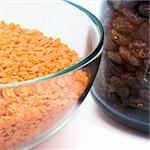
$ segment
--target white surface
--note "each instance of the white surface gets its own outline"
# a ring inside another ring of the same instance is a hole
[[[116,150],[146,150],[150,149],[150,139],[143,134],[126,127],[108,117],[102,110],[93,100],[91,94],[89,94],[75,115],[72,119],[64,128],[51,138],[44,143],[40,145],[36,148],[33,149],[36,150],[105,150],[111,150],[109,149]],[[76,0],[76,3],[83,5],[85,7],[97,15],[99,14],[99,9],[98,5],[100,0],[86,1],[88,0]]]
[[[91,94],[89,94],[77,112],[73,117],[71,121],[61,130],[51,138],[44,143],[40,145],[33,149],[34,150],[105,150],[111,150],[109,149],[116,150],[148,150],[150,147],[150,142],[148,138],[143,134],[135,131],[131,129],[124,126],[108,117],[102,110],[95,102],[92,97]]]

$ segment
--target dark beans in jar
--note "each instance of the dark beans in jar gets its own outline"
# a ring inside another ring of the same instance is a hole
[[[126,21],[128,20],[123,17],[118,17],[114,19],[113,22],[113,28],[119,32],[124,33],[129,33],[134,31],[135,29],[134,25],[128,21]]]
[[[144,59],[145,57],[146,59],[146,55],[148,51],[148,47],[146,43],[144,41],[140,40],[133,40],[129,45],[129,49],[132,55],[138,58]]]
[[[150,65],[149,34],[149,2],[140,0],[131,1],[113,0],[108,0],[108,5],[111,6],[111,12],[106,19],[105,30],[105,36],[103,58],[101,61],[100,69],[104,68],[103,69],[103,73],[100,74],[100,79],[103,75],[101,82],[106,82],[102,85],[107,85],[103,91],[109,100],[113,102],[119,102],[124,106],[130,107],[136,110],[147,111],[149,110],[149,102],[150,96],[149,98],[150,72]]]
[[[132,40],[131,36],[130,36],[127,34],[122,34],[117,31],[113,29],[112,29],[111,33],[112,39],[116,44],[121,45],[128,45],[131,40]]]

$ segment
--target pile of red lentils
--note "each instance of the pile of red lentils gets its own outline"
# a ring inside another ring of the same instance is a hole
[[[69,109],[77,103],[80,97],[84,91],[87,85],[88,81],[88,75],[86,71],[82,70],[77,70],[72,72],[53,78],[41,81],[34,83],[14,87],[0,88],[0,150],[3,150],[16,147],[33,140],[37,137],[42,133],[50,128],[56,124],[56,122],[60,120]],[[0,21],[0,85],[9,83],[18,82],[29,80],[51,74],[65,69],[75,64],[81,60],[78,56],[76,52],[72,50],[65,44],[60,41],[60,39],[53,39],[46,36],[41,32],[37,30],[33,30],[25,29],[21,28],[20,25],[10,24]]]

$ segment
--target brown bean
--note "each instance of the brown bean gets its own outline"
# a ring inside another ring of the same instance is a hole
[[[119,77],[115,76],[114,75],[111,79],[111,85],[119,96],[124,97],[124,98],[129,96],[129,89]]]
[[[124,81],[122,82],[126,82],[124,83],[128,85],[128,86],[132,88],[135,88],[139,87],[139,83],[137,79],[135,78],[134,74],[130,73],[125,73],[121,75],[121,79]]]
[[[135,74],[137,79],[141,82],[144,80],[144,76],[143,72],[139,71],[137,71],[136,74]]]
[[[137,39],[142,40],[148,44],[149,44],[149,23],[146,21],[139,26],[141,27],[138,27],[136,31],[132,33],[132,37]]]
[[[119,54],[130,64],[137,67],[141,66],[142,63],[140,59],[138,58],[137,58],[131,54],[127,47],[123,46],[122,45],[119,49]]]
[[[148,50],[148,46],[147,45],[144,41],[140,40],[133,40],[129,45],[129,49],[132,55],[138,58],[144,59],[145,58],[146,58]]]
[[[104,41],[104,48],[106,49],[113,50],[117,50],[118,48],[116,43],[112,40],[111,35],[111,31],[109,31],[105,34],[107,34]]]
[[[136,29],[133,24],[126,20],[126,19],[122,17],[118,17],[114,19],[113,22],[113,28],[117,31],[122,33],[126,33],[129,32],[129,33],[134,31]]]
[[[128,64],[124,64],[126,65],[124,66],[127,71],[130,72],[136,72],[138,69],[138,67],[133,66],[127,63]]]
[[[139,71],[138,70],[135,74],[136,77],[140,83],[142,87],[147,88],[145,89],[149,89],[149,81],[148,83],[145,79],[145,76],[143,72]]]
[[[121,66],[114,63],[104,55],[102,61],[104,63],[100,63],[103,64],[103,69],[100,70],[104,70],[104,76],[107,82],[109,83],[112,76],[119,76],[124,72],[124,68]]]
[[[104,23],[105,27],[107,30],[111,30],[113,26],[112,21],[113,23],[113,20],[117,17],[122,16],[122,14],[117,11],[111,11],[111,12],[110,14],[110,10],[105,17],[105,19]]]
[[[132,23],[137,25],[142,23],[144,21],[140,18],[133,12],[129,9],[125,7],[122,9],[122,12],[126,19]]]
[[[115,92],[107,92],[107,98],[111,101],[113,102],[120,101],[120,96]]]
[[[141,17],[145,18],[149,18],[150,14],[150,12],[149,1],[147,0],[148,1],[144,1],[141,3],[140,4],[138,7],[138,11],[139,11]]]
[[[150,94],[149,90],[143,89],[142,88],[139,92],[140,97],[141,97],[146,100],[149,101],[150,101],[150,99],[149,94]]]
[[[111,32],[112,40],[119,45],[128,45],[131,40],[131,36],[126,34],[122,34],[116,31],[117,30],[112,30]]]
[[[108,58],[110,59],[117,64],[124,64],[124,60],[123,59],[120,55],[118,51],[108,51],[107,54]]]
[[[122,100],[121,100],[123,103],[128,105],[129,106],[134,107],[132,108],[136,108],[146,111],[150,110],[149,109],[149,102],[139,97],[134,97],[132,96],[128,98],[122,98]]]

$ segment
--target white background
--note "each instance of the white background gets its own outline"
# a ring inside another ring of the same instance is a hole
[[[113,120],[106,115],[102,110],[94,101],[91,95],[92,94],[89,94],[77,112],[69,123],[61,130],[47,141],[33,149],[34,150],[105,150],[111,150],[109,149],[116,150],[146,150],[150,149],[150,141],[149,137],[148,137],[142,133],[139,132],[131,129]],[[95,15],[99,15],[99,2],[102,0],[71,0],[85,7],[95,14]]]

